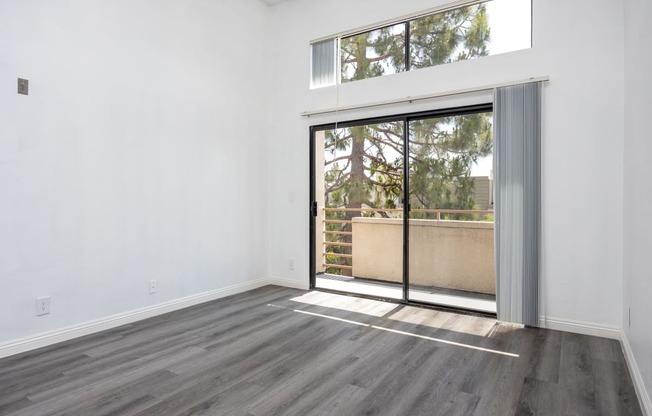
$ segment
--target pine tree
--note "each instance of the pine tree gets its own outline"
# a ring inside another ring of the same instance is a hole
[[[405,29],[409,24],[410,43],[409,60],[410,70],[482,56],[488,53],[486,45],[490,37],[485,5],[474,5],[349,37],[341,40],[341,82],[365,79],[406,70]],[[349,220],[360,215],[396,216],[396,212],[388,211],[402,206],[404,165],[403,122],[387,122],[327,131],[325,141],[326,160],[324,168],[326,207],[367,208],[382,208],[388,210],[363,214],[359,211],[339,211],[327,212],[327,219]],[[410,123],[409,142],[407,147],[410,172],[409,200],[413,208],[474,209],[474,183],[470,175],[473,164],[492,151],[490,115],[485,113],[418,120]],[[351,232],[351,223],[327,225],[329,231]],[[328,234],[328,240],[351,243],[351,235]],[[349,258],[334,256],[326,259],[329,264],[350,264]],[[350,247],[328,246],[331,253],[350,254]],[[347,274],[343,269],[330,268],[328,273]],[[433,218],[432,214],[420,214],[413,218]],[[448,219],[469,219],[459,215],[449,215]]]

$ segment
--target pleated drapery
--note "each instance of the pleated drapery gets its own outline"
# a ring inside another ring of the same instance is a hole
[[[496,88],[494,94],[494,167],[495,189],[495,257],[497,314],[499,320],[538,327],[539,304],[539,271],[541,200],[541,82]]]

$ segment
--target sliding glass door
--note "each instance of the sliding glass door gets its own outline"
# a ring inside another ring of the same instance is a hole
[[[492,117],[491,105],[315,127],[312,131],[312,178],[311,195],[312,287],[412,302],[426,303],[495,313],[495,289],[493,237]]]
[[[313,212],[315,221],[314,246],[315,286],[319,288],[350,292],[372,296],[399,299],[403,299],[403,240],[404,150],[404,121],[380,121],[372,123],[358,124],[315,130],[313,134],[316,175],[314,189]]]
[[[494,235],[493,220],[493,199],[492,116],[491,112],[468,113],[409,119],[408,163],[409,167],[409,234],[408,300],[495,313]]]

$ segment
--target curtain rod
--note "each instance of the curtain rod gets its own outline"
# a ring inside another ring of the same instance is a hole
[[[545,82],[549,81],[549,76],[540,76],[538,77],[532,77],[522,80],[500,83],[478,87],[469,88],[431,94],[416,96],[410,96],[403,98],[356,105],[346,106],[317,110],[311,110],[302,112],[300,116],[307,117],[318,115],[342,112],[370,108],[421,101],[444,97],[492,90],[501,87],[516,85],[539,82]]]

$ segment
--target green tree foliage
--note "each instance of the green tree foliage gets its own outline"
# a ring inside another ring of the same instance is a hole
[[[400,217],[400,212],[391,211],[402,206],[404,169],[402,155],[404,150],[402,122],[387,122],[326,131],[324,176],[326,206],[334,208],[347,207],[350,211],[327,211],[326,220],[341,222],[327,222],[326,229],[339,234],[327,234],[327,241],[351,243],[351,218],[360,216]],[[408,155],[410,166],[410,202],[413,208],[470,209],[474,207],[473,195],[474,183],[470,175],[472,166],[478,159],[491,153],[491,114],[470,114],[460,116],[419,120],[410,124]],[[490,34],[484,5],[475,5],[414,20],[409,23],[410,35],[410,69],[419,68],[486,55],[486,47]],[[399,24],[342,39],[340,45],[342,82],[364,79],[406,70],[405,24]],[[350,265],[350,246],[329,245],[326,260],[329,264]],[[331,268],[326,272],[337,274],[350,274],[347,269]],[[361,208],[384,209],[376,212],[354,211]],[[432,218],[431,214],[423,213],[413,217]],[[447,219],[466,219],[462,216],[448,215]]]
[[[457,61],[465,60],[487,55],[488,51],[486,46],[490,38],[490,30],[487,18],[485,5],[481,4],[457,9],[447,12],[428,16],[414,20],[410,22],[410,69],[422,68]]]
[[[325,161],[326,206],[333,207],[360,208],[364,205],[373,208],[395,209],[403,193],[403,122],[389,122],[380,124],[372,124],[326,131],[325,138],[326,163]],[[352,212],[351,217],[360,215]]]
[[[474,209],[475,201],[473,200],[474,180],[470,175],[472,166],[481,158],[488,156],[492,151],[492,136],[491,115],[486,112],[449,117],[424,119],[410,122],[409,158],[410,162],[410,202],[413,209],[445,209],[468,210]],[[473,219],[467,214],[447,214],[447,219]],[[437,218],[435,213],[414,213],[413,218]]]
[[[479,4],[419,18],[409,22],[410,56],[410,69],[423,68],[463,60],[473,59],[488,54],[487,45],[490,39],[490,29],[484,4]],[[405,71],[406,67],[406,25],[402,23],[340,39],[341,82],[360,80]]]
[[[341,64],[341,81],[345,82],[370,78],[393,73],[405,71],[405,50],[406,46],[405,37],[405,24],[400,24],[356,35],[342,39],[340,44]]]

